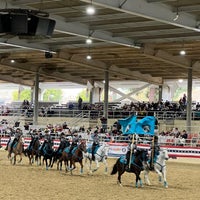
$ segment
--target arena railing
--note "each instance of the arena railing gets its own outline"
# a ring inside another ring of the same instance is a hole
[[[200,134],[194,134],[196,135],[191,134],[189,136],[188,134],[188,139],[177,138],[173,136],[165,136],[159,135],[158,138],[159,138],[158,141],[159,145],[164,146],[173,146],[192,147],[200,147]],[[114,135],[114,136],[101,133],[103,134],[99,134],[100,142],[104,142],[121,143],[131,143],[132,141],[132,135]],[[138,135],[137,140],[134,141],[138,144],[146,144],[151,145],[152,141],[152,136],[139,136]],[[92,143],[93,140],[91,135],[88,135],[88,133],[78,132],[79,136],[81,136],[81,138],[86,140],[91,143]],[[60,133],[54,133],[50,135],[53,137],[51,138],[59,140],[60,138]],[[0,138],[10,137],[10,134],[6,133],[0,133]],[[24,137],[30,138],[30,134],[28,133],[24,133]],[[66,135],[66,137],[71,137],[71,135]]]
[[[138,118],[142,118],[146,116],[154,116],[159,120],[186,120],[186,111],[133,111],[113,110],[109,110],[108,113],[108,118],[113,119],[120,119],[125,118],[129,116],[134,115],[138,116]],[[64,109],[60,108],[58,109],[50,109],[42,113],[40,109],[38,111],[38,116],[43,117],[75,117],[81,114],[82,118],[97,119],[103,116],[104,115],[103,111],[93,110],[76,110]],[[33,110],[30,109],[26,110],[19,108],[9,108],[6,112],[1,111],[0,115],[3,116],[18,116],[33,117]],[[200,111],[192,111],[192,120],[199,120],[200,118]]]

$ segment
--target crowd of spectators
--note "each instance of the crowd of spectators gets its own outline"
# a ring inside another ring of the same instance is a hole
[[[108,118],[122,118],[127,117],[132,114],[143,117],[148,115],[155,116],[159,119],[164,118],[171,118],[186,119],[186,113],[187,103],[186,96],[185,93],[181,99],[177,102],[163,101],[163,100],[155,102],[146,102],[142,101],[126,103],[122,104],[119,102],[108,102]],[[82,112],[85,114],[89,114],[90,117],[94,119],[102,117],[103,115],[104,106],[102,102],[92,104],[84,102],[80,97],[78,102],[71,102],[65,105],[51,105],[43,106],[39,107],[38,114],[41,117],[53,117],[53,116],[57,117],[62,115],[63,116],[77,115],[77,113]],[[28,100],[24,100],[21,105],[19,109],[21,109],[21,114],[28,117],[33,117],[33,105],[30,104]],[[193,104],[192,108],[193,114],[192,119],[200,119],[200,103],[198,102]],[[12,107],[5,106],[7,107],[1,106],[1,115],[11,115],[15,112]]]

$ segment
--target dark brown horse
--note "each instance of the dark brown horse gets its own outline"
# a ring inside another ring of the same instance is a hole
[[[136,177],[136,187],[138,187],[138,181],[140,182],[140,186],[142,186],[142,181],[140,177],[140,172],[145,168],[143,167],[145,162],[147,162],[148,158],[148,152],[145,150],[137,150],[135,154],[132,157],[131,161],[130,168],[127,167],[126,159],[125,156],[122,156],[119,158],[118,159],[113,167],[111,174],[112,175],[116,174],[118,171],[118,182],[122,187],[121,180],[121,176],[122,176],[124,172],[135,173]]]
[[[42,147],[42,149],[40,146],[38,155],[39,165],[41,165],[41,159],[42,159],[42,163],[43,165],[45,160],[46,166],[46,170],[50,169],[48,168],[51,167],[53,158],[55,153],[54,149],[52,147],[52,142],[50,141],[45,141],[45,142]],[[43,157],[43,159],[41,158]]]
[[[9,158],[11,162],[14,166],[16,163],[16,156],[19,155],[20,159],[18,162],[19,164],[22,160],[22,156],[24,148],[23,145],[23,139],[21,135],[18,141],[13,147],[11,150],[11,144],[8,145],[8,160]],[[13,158],[12,156],[13,154]]]
[[[29,160],[29,164],[32,165],[34,162],[34,156],[35,158],[35,159],[38,163],[38,158],[40,143],[39,139],[38,139],[34,141],[33,142],[32,146],[28,146],[26,150],[25,151],[25,156],[28,156]]]
[[[81,141],[79,145],[72,150],[72,153],[69,153],[69,148],[67,147],[62,153],[62,155],[59,160],[57,164],[57,169],[59,169],[59,165],[62,166],[62,161],[64,161],[65,165],[66,171],[70,171],[72,175],[72,171],[76,168],[76,162],[80,162],[79,163],[81,167],[80,173],[82,174],[83,172],[83,162],[82,164],[83,156],[83,152],[86,153],[86,143],[85,141]],[[70,161],[70,166],[68,166],[68,162]],[[61,170],[61,167],[60,168]]]

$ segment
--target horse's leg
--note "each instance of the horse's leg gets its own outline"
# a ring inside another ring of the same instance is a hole
[[[71,159],[70,162],[70,170],[72,176],[72,171],[76,168],[75,161]],[[72,166],[73,166],[73,167],[72,168]]]
[[[16,154],[14,154],[13,161],[13,165],[17,164],[16,163]]]
[[[120,166],[117,167],[118,169],[117,168],[118,172],[118,182],[117,183],[122,187],[123,186],[121,182],[121,177],[125,171],[125,165],[123,164],[124,165],[120,164]],[[117,164],[119,165],[119,163]]]
[[[103,161],[104,167],[105,165],[104,173],[107,174],[108,170],[108,166],[107,159],[104,158]]]
[[[11,151],[8,151],[8,156],[7,156],[9,160],[11,157]]]
[[[44,161],[46,161],[47,163],[45,156],[43,156],[42,165],[44,165]]]
[[[164,187],[167,188],[168,188],[168,184],[166,178],[166,168],[164,168],[162,172],[163,178],[164,183],[163,181],[164,184]]]
[[[97,158],[95,157],[96,168],[92,170],[94,171],[91,172],[94,172],[98,170],[99,168],[99,162]]]
[[[91,175],[92,173],[92,158],[90,159],[89,157],[89,171]]]
[[[62,163],[63,159],[59,159],[59,161],[57,163],[57,170],[63,171],[62,170]],[[65,161],[64,162],[65,164]],[[65,165],[66,167],[66,164]]]
[[[66,172],[70,171],[69,160],[67,158],[64,163],[65,165]]]
[[[52,156],[51,158],[50,156],[49,163],[48,167],[51,167],[52,160]]]
[[[149,170],[147,166],[146,166],[144,170],[144,180],[145,184],[150,185],[151,185],[149,178]]]
[[[138,182],[139,180],[141,184],[140,172],[136,171],[138,172],[135,172],[136,178],[136,180],[135,185],[137,189],[138,187]]]
[[[21,163],[22,159],[22,154],[19,154],[20,158],[21,159],[17,162],[20,163]]]
[[[34,155],[32,151],[31,156],[31,161],[33,165],[34,162]]]
[[[40,164],[39,153],[37,152],[36,151],[35,160],[37,164],[37,166]]]
[[[138,189],[138,181],[141,188],[142,187],[143,187],[142,179],[140,177],[140,171],[136,173],[136,186]]]
[[[83,165],[82,161],[83,160],[79,161],[79,163],[81,167],[80,172],[81,176],[83,173]]]
[[[158,175],[159,182],[162,182],[162,173],[160,171],[160,166],[159,168],[155,165],[154,167],[155,171]]]
[[[48,170],[48,162],[47,157],[44,157],[43,159],[43,163],[45,159],[46,166],[46,170]]]
[[[57,161],[56,164],[57,162],[57,170],[59,170],[60,159],[61,161],[62,157],[62,155]]]
[[[32,158],[30,154],[28,152],[29,164],[30,165],[32,165],[32,161],[31,163]]]
[[[41,155],[38,155],[38,165],[41,166]]]
[[[54,163],[54,161],[55,163],[57,159],[55,154],[52,159],[51,168],[53,167]]]

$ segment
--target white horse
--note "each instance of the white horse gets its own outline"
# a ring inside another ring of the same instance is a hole
[[[166,160],[170,159],[169,158],[167,149],[161,149],[159,152],[159,154],[154,164],[154,170],[159,176],[159,181],[162,182],[163,180],[164,187],[167,188],[168,188],[168,186],[166,178]],[[145,164],[144,169],[144,181],[147,185],[151,185],[151,183],[150,183],[148,175],[150,170],[147,164],[146,166]]]
[[[89,161],[88,168],[90,173],[92,173],[98,170],[100,166],[99,163],[100,162],[104,163],[105,169],[105,173],[107,173],[108,169],[107,158],[109,149],[109,145],[107,143],[103,143],[102,146],[99,147],[94,155],[95,159],[94,161],[96,164],[96,169],[95,167],[92,171],[92,154],[90,150],[88,149],[87,153],[84,153],[85,160],[85,164],[87,164],[88,159]]]

